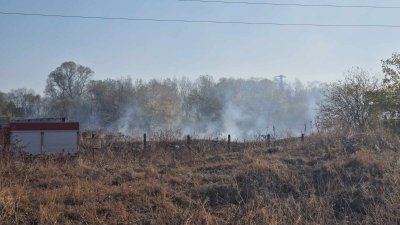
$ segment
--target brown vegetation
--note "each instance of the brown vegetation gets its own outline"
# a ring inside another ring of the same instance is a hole
[[[380,131],[349,133],[345,135],[319,134],[306,138],[304,143],[296,139],[268,144],[264,142],[236,143],[228,150],[224,142],[205,140],[199,141],[193,140],[188,147],[185,142],[149,142],[147,150],[143,152],[141,144],[128,141],[109,141],[94,153],[87,145],[77,157],[18,157],[2,156],[0,163],[0,224],[7,224],[347,224],[400,224],[400,163],[399,140]]]

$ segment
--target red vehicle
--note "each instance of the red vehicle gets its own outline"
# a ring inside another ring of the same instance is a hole
[[[79,123],[67,121],[63,118],[45,118],[41,119],[29,119],[11,120],[8,122],[2,122],[1,129],[0,139],[3,151],[11,150],[14,151],[20,151],[34,155],[43,153],[48,154],[66,154],[68,153],[73,154],[77,153],[79,146]]]

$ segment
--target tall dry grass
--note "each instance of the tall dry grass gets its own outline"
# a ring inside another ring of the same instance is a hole
[[[343,133],[322,133],[307,137],[304,143],[297,139],[275,141],[270,144],[263,142],[233,143],[229,151],[225,142],[208,140],[192,140],[190,147],[183,141],[166,140],[149,142],[148,148],[143,152],[141,143],[126,139],[105,138],[103,148],[93,151],[88,143],[82,143],[82,149],[78,157],[42,156],[38,157],[4,156],[0,160],[0,224],[400,224],[400,144],[398,138],[381,130]]]

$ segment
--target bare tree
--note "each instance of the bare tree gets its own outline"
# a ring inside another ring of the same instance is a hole
[[[319,111],[317,116],[318,121],[322,128],[340,127],[341,128],[365,128],[369,126],[374,119],[373,112],[373,108],[372,95],[379,89],[379,85],[377,79],[373,78],[365,71],[359,68],[353,68],[346,73],[343,81],[340,81],[327,85],[322,94],[323,96],[323,100],[319,106]]]
[[[15,89],[10,91],[7,95],[8,105],[8,109],[13,116],[22,117],[31,116],[35,116],[39,114],[41,109],[40,107],[41,105],[41,96],[35,93],[33,90],[24,88],[18,88],[20,89]]]
[[[45,90],[46,97],[48,98],[51,105],[51,109],[53,109],[53,114],[56,114],[60,116],[65,116],[70,115],[68,110],[73,108],[74,105],[78,103],[82,100],[83,96],[86,92],[86,87],[90,80],[93,75],[93,71],[88,67],[83,66],[75,63],[75,62],[70,61],[63,63],[57,68],[52,72],[48,75],[47,84]]]

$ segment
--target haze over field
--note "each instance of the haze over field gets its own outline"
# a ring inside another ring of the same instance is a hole
[[[223,78],[216,80],[209,76],[201,76],[193,81],[187,78],[175,79],[153,79],[149,81],[144,81],[140,79],[134,80],[130,78],[95,80],[91,69],[72,62],[66,62],[49,74],[45,90],[45,95],[41,96],[31,90],[23,88],[12,90],[8,93],[2,94],[0,108],[3,115],[18,118],[51,117],[66,117],[80,122],[83,130],[88,129],[95,130],[99,129],[136,136],[140,135],[144,132],[151,134],[163,131],[172,131],[178,137],[187,134],[204,137],[218,137],[230,134],[235,138],[244,139],[255,139],[270,134],[274,137],[281,137],[290,134],[311,133],[316,106],[321,97],[320,91],[324,84],[317,83],[303,84],[298,80],[292,83],[288,83],[278,77],[274,80],[258,78],[244,79]]]
[[[400,44],[395,37],[400,36],[400,31],[394,23],[400,19],[393,1],[378,1],[387,8],[376,7],[376,1],[353,0],[340,3],[332,0],[323,4],[318,1],[288,1],[286,5],[215,2],[163,0],[157,1],[80,1],[74,0],[66,2],[43,0],[32,2],[27,0],[15,1],[0,0],[0,92],[11,94],[16,100],[22,96],[31,96],[30,103],[23,107],[32,109],[17,110],[22,103],[16,103],[13,116],[65,116],[81,121],[84,128],[105,128],[127,134],[162,129],[179,130],[184,133],[211,134],[215,135],[229,133],[241,138],[247,138],[268,133],[283,135],[287,132],[297,134],[311,130],[321,85],[313,81],[329,82],[341,79],[343,72],[350,68],[359,66],[374,73],[381,70],[381,59],[387,58]],[[87,92],[75,93],[67,102],[59,100],[60,94],[50,92],[46,83],[49,74],[63,62],[71,60],[95,71],[92,82],[86,84]],[[282,74],[286,76],[282,81],[276,80],[276,76]],[[20,88],[33,89],[29,90],[15,90]],[[348,5],[357,7],[335,7]]]

